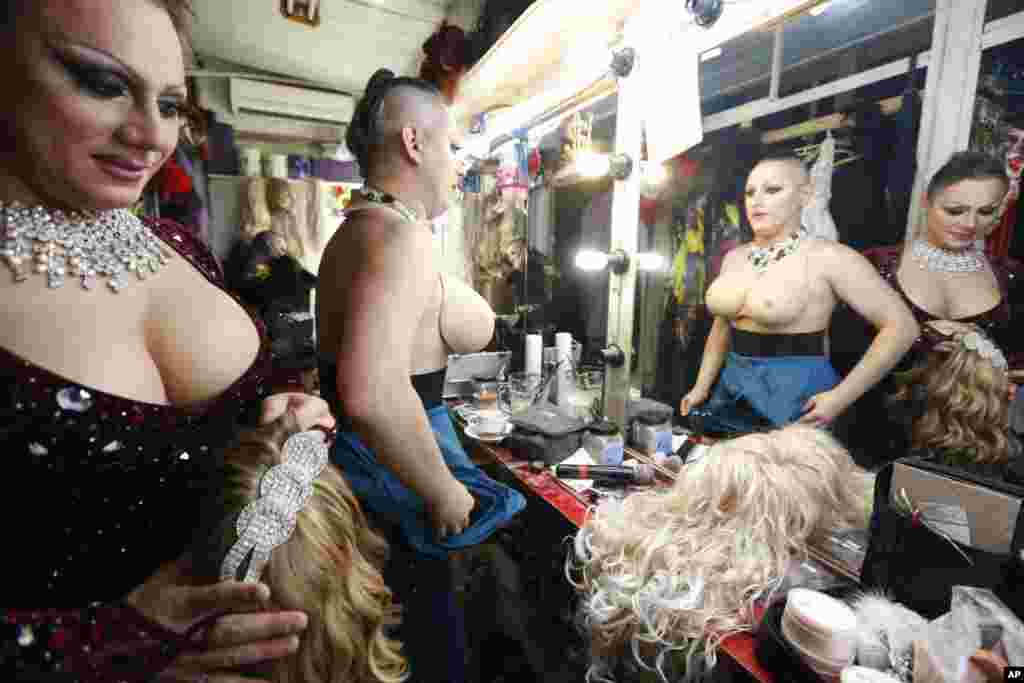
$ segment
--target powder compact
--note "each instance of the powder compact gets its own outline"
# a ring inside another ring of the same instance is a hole
[[[844,669],[841,675],[841,683],[899,683],[900,679],[884,672],[861,666],[852,666]]]
[[[788,643],[801,657],[807,666],[827,681],[838,683],[842,672],[853,663],[857,645],[857,619],[854,610],[839,600],[823,593],[802,588],[793,588],[788,594],[781,621],[781,630]]]

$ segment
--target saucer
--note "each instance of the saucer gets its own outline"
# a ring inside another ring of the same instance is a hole
[[[485,436],[478,434],[474,425],[470,424],[465,427],[465,434],[475,440],[487,443],[499,443],[514,430],[514,426],[510,423],[506,423],[504,434],[496,435],[491,435]]]

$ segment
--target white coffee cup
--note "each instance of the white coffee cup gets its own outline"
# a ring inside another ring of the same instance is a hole
[[[477,433],[482,436],[497,436],[504,435],[508,422],[507,416],[503,412],[496,410],[484,410],[478,412],[473,423],[474,428]]]

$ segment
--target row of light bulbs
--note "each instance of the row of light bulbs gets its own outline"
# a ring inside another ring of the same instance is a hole
[[[586,271],[600,271],[610,267],[613,272],[621,275],[628,270],[630,259],[627,253],[622,250],[615,250],[609,253],[601,252],[594,250],[580,250],[575,256],[575,265],[580,269]],[[636,255],[637,266],[639,270],[650,272],[663,270],[666,261],[661,254],[654,252],[643,252]]]
[[[608,154],[590,151],[579,151],[574,161],[574,169],[578,175],[588,178],[601,178],[610,175],[619,179],[625,179],[629,174],[632,168],[632,163],[626,155]],[[654,185],[662,185],[668,180],[669,172],[665,165],[642,161],[640,167],[644,182]]]

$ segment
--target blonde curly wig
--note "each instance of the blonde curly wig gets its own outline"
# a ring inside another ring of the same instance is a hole
[[[929,326],[944,339],[935,345],[920,364],[904,375],[893,398],[897,401],[923,399],[923,412],[912,421],[910,432],[912,448],[964,454],[977,464],[1005,464],[1009,458],[1010,446],[1007,436],[1009,421],[1009,378],[1006,371],[996,367],[979,353],[963,345],[963,338],[972,333],[985,336],[980,328],[971,324],[938,321]]]
[[[399,644],[387,636],[389,628],[398,624],[397,608],[381,575],[388,553],[386,541],[372,529],[343,476],[329,464],[314,482],[314,494],[297,516],[297,527],[289,540],[273,550],[261,580],[269,586],[275,608],[305,612],[310,618],[297,653],[271,663],[269,670],[258,672],[279,683],[398,683],[407,677],[408,668]],[[276,422],[242,435],[236,446],[224,453],[218,490],[208,499],[204,516],[206,526],[198,532],[191,552],[200,575],[214,582],[219,575],[221,561],[237,539],[235,524],[240,510],[258,497],[259,482],[269,468],[282,462],[283,442],[298,430],[294,415],[288,414]]]
[[[592,661],[587,680],[609,680],[627,652],[632,655],[631,665],[657,672],[664,681],[678,654],[685,658],[685,675],[689,679],[714,666],[716,649],[726,636],[753,629],[752,604],[778,587],[792,560],[805,557],[807,542],[843,528],[866,528],[870,511],[872,487],[868,474],[857,468],[848,453],[826,431],[795,424],[769,433],[744,436],[715,444],[701,461],[687,465],[669,490],[640,493],[596,507],[576,538],[567,566],[569,577],[581,594],[580,619],[590,638]]]

